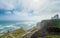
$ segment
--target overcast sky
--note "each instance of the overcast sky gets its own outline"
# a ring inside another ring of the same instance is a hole
[[[60,0],[0,0],[0,20],[32,20],[39,21],[45,19],[49,19],[56,14],[60,14]]]

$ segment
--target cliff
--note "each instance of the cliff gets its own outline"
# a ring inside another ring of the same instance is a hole
[[[44,20],[40,22],[37,23],[37,27],[38,31],[37,31],[30,37],[33,38],[43,37],[46,38],[44,37],[51,34],[52,36],[52,34],[55,35],[59,36],[60,34],[60,19],[53,19],[49,20]]]

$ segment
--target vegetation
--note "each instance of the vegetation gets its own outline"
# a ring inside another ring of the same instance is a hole
[[[17,30],[16,30],[12,32],[13,36],[17,36],[23,33],[25,33],[25,32],[22,28]]]
[[[19,35],[20,36],[24,34],[22,33],[26,33],[25,32],[22,28],[8,33],[6,33],[1,36],[0,37],[1,38],[8,38],[17,37]]]
[[[50,34],[46,36],[44,37],[46,38],[60,38],[60,35],[54,35]],[[40,36],[39,38],[41,38]]]
[[[55,29],[56,32],[54,32],[45,36],[45,38],[60,38],[60,34],[55,34],[58,33],[58,30],[60,31],[60,19],[52,19],[52,20],[46,20],[46,21],[49,21],[47,22],[47,26],[54,27],[54,28],[57,28]],[[56,31],[56,29],[58,28],[58,30]],[[41,38],[40,36],[39,38]],[[52,31],[52,30],[51,30]],[[59,32],[60,33],[60,32]]]
[[[49,23],[53,25],[51,26],[53,26],[60,29],[60,19],[53,19],[48,21],[50,22]],[[60,35],[58,35],[54,33],[55,34],[50,34],[45,37],[47,38],[60,38]]]
[[[33,28],[27,31],[26,31],[23,28],[21,28],[14,31],[12,31],[7,33],[5,33],[4,34],[0,36],[0,38],[13,38],[14,36],[15,38],[26,38],[27,35],[32,34],[27,32],[33,32],[37,30],[36,28]],[[59,19],[57,20],[55,19],[55,20],[50,20],[48,22],[51,23],[49,24],[50,25],[50,24],[53,25],[54,27],[60,28],[60,20]],[[53,34],[49,34],[47,36],[45,36],[46,38],[60,38],[60,35],[57,35],[55,34],[53,35]],[[38,38],[41,38],[41,37],[38,37]],[[25,35],[24,34],[25,34]],[[23,35],[24,35],[24,36]]]
[[[49,19],[49,23],[50,23],[55,27],[60,28],[60,19],[57,20],[57,19],[52,20],[54,19],[50,20]]]
[[[60,35],[55,35],[49,34],[51,35],[47,35],[46,38],[60,38]]]
[[[5,33],[4,34],[0,36],[0,38],[13,38],[14,36],[15,38],[25,38],[28,35],[30,34],[28,32],[32,32],[36,30],[36,28],[29,29],[28,31],[26,31],[23,28],[18,29],[14,31],[11,31],[11,32]],[[25,35],[24,34],[25,34]],[[24,36],[23,35],[24,35]]]

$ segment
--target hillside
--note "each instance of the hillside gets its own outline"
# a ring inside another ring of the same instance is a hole
[[[32,36],[36,38],[35,36],[37,36],[38,38],[43,38],[41,36],[41,34],[44,35],[44,33],[47,34],[46,36],[43,36],[47,38],[60,38],[60,34],[59,35],[58,34],[55,34],[56,32],[54,32],[50,34],[45,30],[51,26],[52,27],[60,28],[60,19],[57,20],[55,19],[55,20],[43,20],[42,22],[40,22],[40,24],[38,24],[40,26],[40,25],[43,25],[44,27],[42,27],[42,29],[39,30],[37,29],[38,27],[36,28],[34,27],[26,31],[22,28],[10,32],[4,33],[3,35],[0,35],[0,38],[30,38]],[[36,30],[38,30],[37,32]],[[43,23],[41,24],[41,23]],[[55,30],[56,31],[56,29]],[[47,24],[47,25],[46,25]],[[54,30],[54,29],[53,29]],[[53,34],[54,33],[54,34]]]
[[[50,19],[52,20],[47,20],[49,24],[50,22],[50,26],[51,25],[55,27],[60,28],[60,19]]]
[[[44,20],[39,23],[37,23],[37,26],[42,28],[40,29],[33,34],[31,38],[36,38],[40,37],[45,38],[60,38],[60,19],[52,19],[48,20]]]
[[[22,29],[20,29],[10,32],[6,33],[1,36],[0,37],[1,38],[11,38],[15,37],[20,36],[24,33],[26,32]]]
[[[30,29],[26,31],[22,28],[16,30],[6,33],[5,33],[2,35],[0,35],[0,38],[26,38],[26,37],[30,35],[28,34],[30,34],[36,30],[35,26],[34,28]]]

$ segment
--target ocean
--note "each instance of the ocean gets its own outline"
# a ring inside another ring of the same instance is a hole
[[[22,29],[26,30],[30,29],[35,26],[35,22],[33,21],[24,21],[20,20],[22,21],[0,21],[0,33],[11,31],[21,28],[24,28]]]

